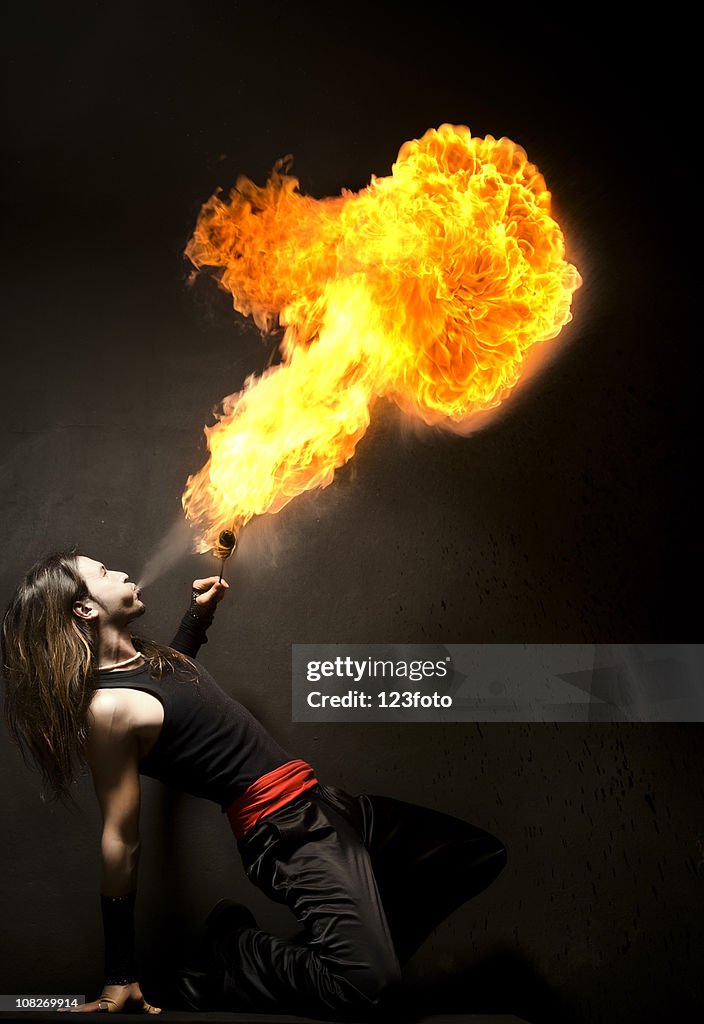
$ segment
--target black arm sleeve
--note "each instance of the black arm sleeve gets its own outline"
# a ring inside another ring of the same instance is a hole
[[[101,894],[101,905],[104,934],[104,985],[120,985],[129,984],[137,980],[135,968],[134,913],[136,889],[121,897],[109,897]]]
[[[195,602],[199,592],[194,591],[190,607],[183,617],[176,633],[169,646],[189,657],[195,657],[202,645],[208,642],[206,633],[213,620],[215,609],[214,604],[204,609]]]

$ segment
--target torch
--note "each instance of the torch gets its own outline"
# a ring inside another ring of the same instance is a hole
[[[234,532],[230,530],[223,530],[219,536],[218,542],[214,549],[215,556],[221,560],[221,567],[218,582],[221,582],[224,570],[225,561],[231,557],[235,550],[237,545],[237,538]]]

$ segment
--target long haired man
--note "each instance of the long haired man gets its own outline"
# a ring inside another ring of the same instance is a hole
[[[169,647],[135,635],[132,624],[145,612],[141,593],[129,576],[73,549],[39,560],[17,587],[2,623],[2,649],[6,720],[26,760],[40,770],[48,796],[67,801],[77,774],[90,769],[103,820],[101,904],[104,932],[104,985],[100,997],[79,1010],[161,1012],[145,1000],[137,975],[133,921],[139,858],[140,774],[216,803],[229,819],[247,877],[273,900],[287,904],[300,923],[300,934],[289,941],[263,931],[247,908],[225,898],[211,911],[192,963],[177,972],[177,990],[188,1009],[354,1016],[376,1013],[400,992],[401,968],[437,924],[462,903],[485,888],[502,869],[507,855],[499,839],[465,821],[388,797],[351,794],[320,782],[310,763],[287,752],[243,705],[225,693],[196,657],[227,584],[213,577],[194,581],[193,599]]]

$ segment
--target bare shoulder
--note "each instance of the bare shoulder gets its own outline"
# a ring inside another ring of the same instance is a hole
[[[115,692],[108,690],[96,690],[91,699],[88,716],[89,727],[101,731],[112,728],[126,728],[130,717],[129,707]]]
[[[94,760],[98,753],[103,755],[110,749],[127,753],[136,743],[134,718],[129,704],[114,693],[103,690],[95,693],[92,697],[87,718],[87,753],[89,761]]]

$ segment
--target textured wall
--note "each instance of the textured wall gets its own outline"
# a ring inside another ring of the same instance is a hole
[[[262,182],[276,158],[292,152],[303,189],[319,196],[365,185],[371,173],[386,175],[401,143],[446,120],[520,141],[545,173],[584,282],[560,356],[485,430],[467,439],[409,432],[390,409],[381,409],[356,456],[327,491],[302,497],[277,517],[251,524],[230,575],[234,584],[201,657],[223,686],[250,706],[293,754],[307,757],[330,784],[396,795],[464,816],[502,837],[510,862],[494,886],[444,924],[412,962],[410,979],[440,1006],[522,1013],[534,1020],[605,1022],[670,1020],[701,1003],[702,761],[701,726],[293,725],[290,720],[291,642],[667,642],[692,639],[697,618],[682,583],[699,569],[689,478],[694,407],[666,187],[654,190],[649,174],[662,165],[649,121],[656,98],[672,122],[682,115],[649,69],[647,28],[632,25],[623,39],[583,28],[577,40],[557,25],[456,22],[445,4],[411,15],[279,5],[256,12],[231,3],[94,5],[81,14],[30,2],[12,22],[6,60],[11,102],[3,135],[5,248],[1,436],[2,601],[35,556],[69,542],[135,576],[179,517],[182,485],[203,460],[202,427],[217,401],[267,364],[269,350],[208,280],[189,288],[182,252],[201,202],[242,172]],[[1,851],[0,992],[95,991],[100,983],[98,815],[87,778],[78,787],[80,814],[41,805],[36,779],[3,741],[2,790],[7,826]],[[156,978],[224,892],[249,898],[264,924],[288,929],[292,922],[243,880],[230,832],[218,810],[145,781],[139,914],[143,972]],[[188,599],[190,580],[212,564],[186,554],[147,588],[144,629],[167,641]],[[644,152],[642,171],[633,171],[633,151]]]

